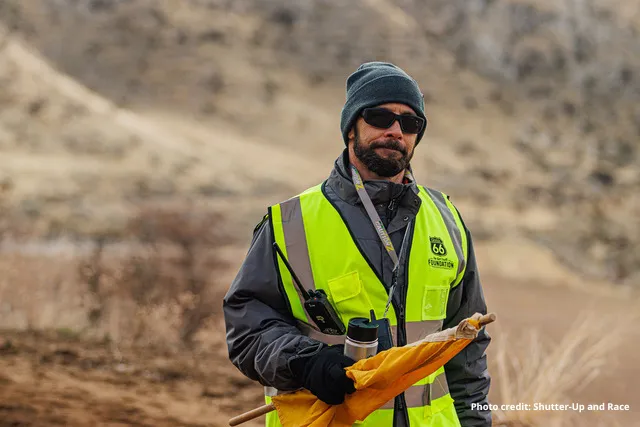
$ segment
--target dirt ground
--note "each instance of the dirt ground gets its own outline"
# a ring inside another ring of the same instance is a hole
[[[157,353],[150,350],[116,353],[107,344],[81,342],[54,334],[30,333],[3,333],[0,348],[0,426],[194,426],[224,426],[229,416],[259,403],[262,390],[222,360],[222,354],[199,355],[198,359],[179,354]]]
[[[118,351],[107,343],[80,341],[70,333],[59,331],[55,333],[4,332],[0,334],[0,426],[182,426],[225,426],[230,417],[262,404],[261,386],[244,378],[228,361],[221,334],[220,345],[210,353],[193,354],[144,349]],[[586,310],[600,310],[602,315],[638,309],[638,296],[605,297],[559,287],[549,287],[485,277],[485,291],[490,311],[498,313],[498,322],[489,328],[496,343],[506,332],[511,336],[531,328],[539,330],[544,338],[553,343],[560,339],[569,324]],[[611,357],[611,368],[602,373],[585,389],[570,396],[573,401],[585,404],[606,402],[631,405],[631,412],[581,413],[577,419],[578,425],[593,426],[639,426],[640,369],[636,352],[640,331],[632,329],[622,348]],[[500,403],[499,380],[494,369],[491,402]],[[262,418],[245,425],[252,427],[262,425]],[[494,347],[488,353],[493,358]]]

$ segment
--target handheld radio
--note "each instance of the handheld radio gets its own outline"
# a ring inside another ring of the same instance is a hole
[[[304,308],[322,333],[332,335],[345,335],[346,329],[340,318],[331,304],[324,290],[320,289],[306,291],[303,287],[294,271],[276,242],[274,242],[273,246],[283,262],[301,293],[304,299]]]

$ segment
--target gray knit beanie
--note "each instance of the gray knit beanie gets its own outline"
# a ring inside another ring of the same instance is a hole
[[[341,113],[341,130],[345,144],[348,144],[348,134],[363,109],[386,103],[400,103],[410,106],[418,116],[426,119],[424,111],[424,98],[416,81],[400,68],[390,63],[382,62],[370,62],[360,65],[356,71],[348,77],[346,87],[346,101]],[[416,144],[420,141],[424,133],[424,128],[421,133],[417,135]]]

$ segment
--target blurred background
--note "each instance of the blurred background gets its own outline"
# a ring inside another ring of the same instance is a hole
[[[346,77],[365,61],[384,60],[401,66],[418,81],[425,96],[429,128],[411,163],[419,183],[449,193],[473,234],[488,307],[498,314],[489,351],[492,403],[580,403],[585,411],[494,411],[495,425],[515,426],[590,425],[640,425],[637,313],[640,308],[640,0],[103,0],[0,0],[0,413],[0,426],[70,425],[223,426],[229,417],[262,404],[262,386],[243,377],[228,361],[220,302],[246,253],[254,227],[269,207],[325,179],[344,146],[338,129]],[[629,411],[587,411],[587,404],[631,405]]]

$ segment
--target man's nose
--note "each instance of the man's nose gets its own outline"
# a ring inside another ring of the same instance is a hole
[[[396,119],[389,128],[387,128],[385,132],[385,136],[390,137],[394,137],[392,138],[398,139],[402,138],[403,135],[402,130],[400,124]]]

